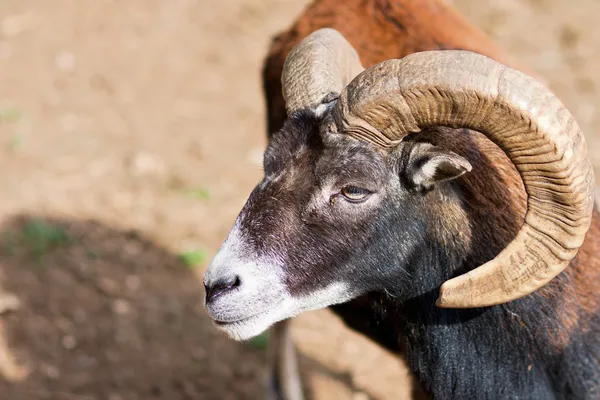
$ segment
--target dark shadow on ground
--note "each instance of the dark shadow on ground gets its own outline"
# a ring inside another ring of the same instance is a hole
[[[17,311],[0,316],[0,323],[11,354],[31,371],[21,382],[11,382],[0,377],[0,399],[13,400],[51,399],[56,400],[103,400],[192,399],[196,400],[263,399],[262,387],[266,358],[263,350],[232,341],[215,331],[203,308],[204,291],[194,272],[176,256],[135,231],[120,231],[94,221],[55,220],[23,215],[7,222],[0,228],[0,289],[17,295],[23,305]]]

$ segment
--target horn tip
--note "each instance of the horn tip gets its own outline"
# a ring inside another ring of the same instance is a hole
[[[440,288],[439,296],[438,297],[435,303],[437,307],[442,308],[456,308],[456,305],[454,301],[453,302],[449,293],[448,287],[445,282]]]
[[[442,308],[448,308],[445,303],[443,299],[442,300],[442,295],[440,292],[440,296],[437,299],[435,303],[437,307]]]
[[[436,306],[440,308],[469,308],[473,307],[471,299],[470,287],[471,281],[468,273],[463,276],[448,280],[441,285],[438,298],[436,301]]]

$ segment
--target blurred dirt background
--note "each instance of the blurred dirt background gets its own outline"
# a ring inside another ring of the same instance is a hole
[[[0,8],[0,400],[261,399],[266,359],[261,343],[233,343],[214,330],[203,310],[201,276],[261,173],[261,157],[265,142],[265,121],[258,70],[272,35],[288,26],[307,3],[299,0],[170,0],[2,0]],[[453,3],[476,24],[540,74],[575,115],[588,136],[593,164],[600,165],[598,125],[600,55],[598,51],[600,1],[578,0],[577,4],[556,0],[458,0]],[[314,399],[409,399],[410,384],[403,364],[346,328],[326,310],[300,316],[293,329],[300,347],[306,384]]]

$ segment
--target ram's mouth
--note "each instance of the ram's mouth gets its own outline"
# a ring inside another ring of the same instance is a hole
[[[238,341],[251,339],[251,338],[259,335],[269,328],[273,324],[279,320],[277,314],[267,311],[265,311],[254,315],[233,321],[222,321],[214,320],[214,323],[218,329],[224,332],[233,339]]]
[[[227,320],[229,321],[222,320],[218,320],[216,319],[212,321],[218,326],[225,326],[235,324],[241,324],[254,318],[261,315],[261,314],[265,314],[267,312],[260,312],[256,314],[254,314],[249,316],[234,320]]]
[[[273,324],[286,317],[286,308],[284,302],[285,298],[280,298],[267,307],[258,312],[250,313],[244,316],[238,316],[234,319],[221,318],[217,315],[213,315],[213,322],[218,329],[224,332],[234,340],[246,340],[258,335],[265,331]]]
[[[215,320],[213,321],[217,326],[221,328],[225,328],[229,326],[242,326],[246,324],[251,324],[254,319],[260,318],[263,313],[262,313],[232,321],[223,321]]]

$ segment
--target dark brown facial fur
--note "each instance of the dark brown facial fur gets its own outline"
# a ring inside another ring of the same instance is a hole
[[[330,133],[329,120],[315,117],[309,112],[292,117],[270,144],[265,156],[265,177],[252,194],[240,217],[242,231],[252,238],[257,252],[281,259],[285,269],[285,277],[288,290],[293,294],[309,293],[349,272],[343,269],[355,267],[353,260],[368,245],[378,219],[381,200],[386,196],[387,182],[390,178],[383,157],[372,147],[340,135]],[[342,195],[342,188],[353,186],[368,190],[370,194],[362,202],[352,203]],[[363,281],[364,274],[348,274],[349,280]]]
[[[390,154],[382,154],[371,145],[357,141],[342,134],[332,133],[330,117],[321,118],[307,112],[292,117],[272,140],[265,154],[265,178],[252,193],[240,216],[241,230],[256,252],[263,256],[281,260],[287,288],[294,295],[308,294],[330,283],[342,280],[349,285],[353,293],[363,294],[373,290],[387,290],[403,297],[413,295],[410,290],[401,290],[391,276],[404,268],[426,241],[434,237],[444,243],[455,242],[463,249],[467,246],[470,236],[457,219],[465,216],[460,207],[462,200],[450,186],[430,193],[436,181],[449,181],[465,173],[470,166],[466,160],[454,153],[418,140],[408,139]],[[343,196],[346,187],[357,187],[370,193],[358,202]],[[428,176],[421,171],[433,171]],[[433,209],[439,215],[431,215]]]

